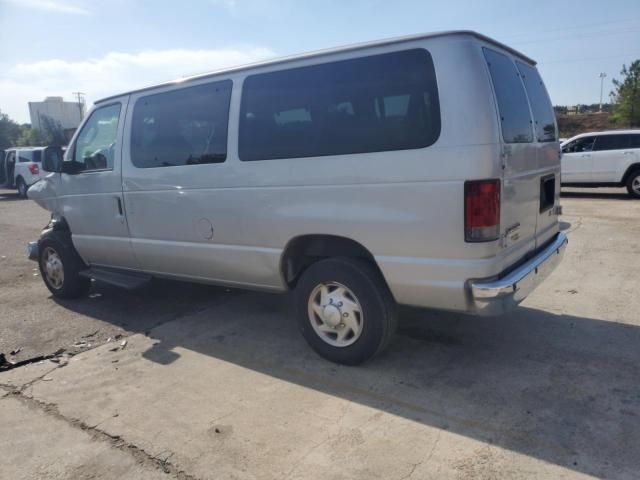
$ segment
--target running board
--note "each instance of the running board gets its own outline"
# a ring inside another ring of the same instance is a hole
[[[152,277],[145,274],[123,270],[112,269],[96,267],[91,267],[78,273],[79,275],[84,277],[93,279],[129,290],[132,290],[140,288],[148,284]]]

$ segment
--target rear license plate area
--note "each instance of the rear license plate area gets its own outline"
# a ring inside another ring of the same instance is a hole
[[[555,176],[554,174],[543,177],[541,177],[540,182],[540,214],[550,209],[554,206],[555,198]]]

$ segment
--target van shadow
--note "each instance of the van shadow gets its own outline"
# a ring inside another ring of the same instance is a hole
[[[581,191],[566,191],[564,189],[561,193],[561,197],[570,198],[582,198],[586,199],[603,200],[634,200],[630,195],[626,193],[597,191],[597,189],[590,191],[583,190]]]
[[[640,375],[640,327],[614,322],[564,315],[523,307],[504,317],[481,318],[409,308],[401,309],[399,332],[387,353],[360,367],[337,366],[315,356],[298,333],[287,297],[203,287],[195,295],[179,284],[172,301],[184,302],[190,298],[202,303],[189,314],[162,324],[147,333],[158,341],[142,356],[160,364],[169,364],[180,358],[180,349],[188,349],[283,380],[431,426],[444,429],[596,477],[616,478],[640,471]],[[129,302],[136,300],[158,311],[167,300],[167,293],[177,285],[167,281],[159,292],[125,293],[96,285],[110,309],[91,307],[91,300],[63,303],[69,308],[119,325]],[[150,324],[141,319],[140,331],[148,330]]]
[[[15,201],[24,200],[18,195],[17,191],[5,190],[0,189],[0,202],[3,201]]]

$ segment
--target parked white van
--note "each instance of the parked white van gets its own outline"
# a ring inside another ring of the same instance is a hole
[[[584,133],[573,137],[562,143],[562,185],[586,187],[626,187],[628,192],[632,197],[640,198],[640,130],[617,130],[609,131]]]
[[[53,214],[39,241],[29,243],[29,257],[38,261],[46,285],[56,297],[76,297],[88,291],[90,277],[132,288],[155,276],[277,292],[293,290],[299,326],[306,340],[321,355],[334,362],[357,365],[383,349],[395,331],[397,303],[483,315],[503,314],[521,302],[559,263],[568,240],[558,227],[560,158],[556,124],[550,100],[532,60],[506,46],[474,32],[448,32],[369,43],[239,67],[130,92],[99,101],[77,131],[61,167],[29,190],[29,196]]]

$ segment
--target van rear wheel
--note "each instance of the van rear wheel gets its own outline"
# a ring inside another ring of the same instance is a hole
[[[38,251],[40,273],[46,286],[55,297],[68,299],[81,297],[87,294],[90,288],[90,279],[80,276],[79,272],[86,268],[82,260],[70,242],[70,238],[60,232],[53,232],[39,241]]]
[[[640,198],[640,170],[636,170],[631,173],[627,181],[627,188],[628,192],[632,197],[636,198]]]
[[[370,263],[360,259],[338,257],[319,261],[313,264],[302,274],[295,291],[296,316],[302,334],[311,347],[323,358],[336,363],[348,365],[355,365],[365,362],[379,353],[386,347],[395,331],[397,321],[395,303],[387,286],[380,274]]]

